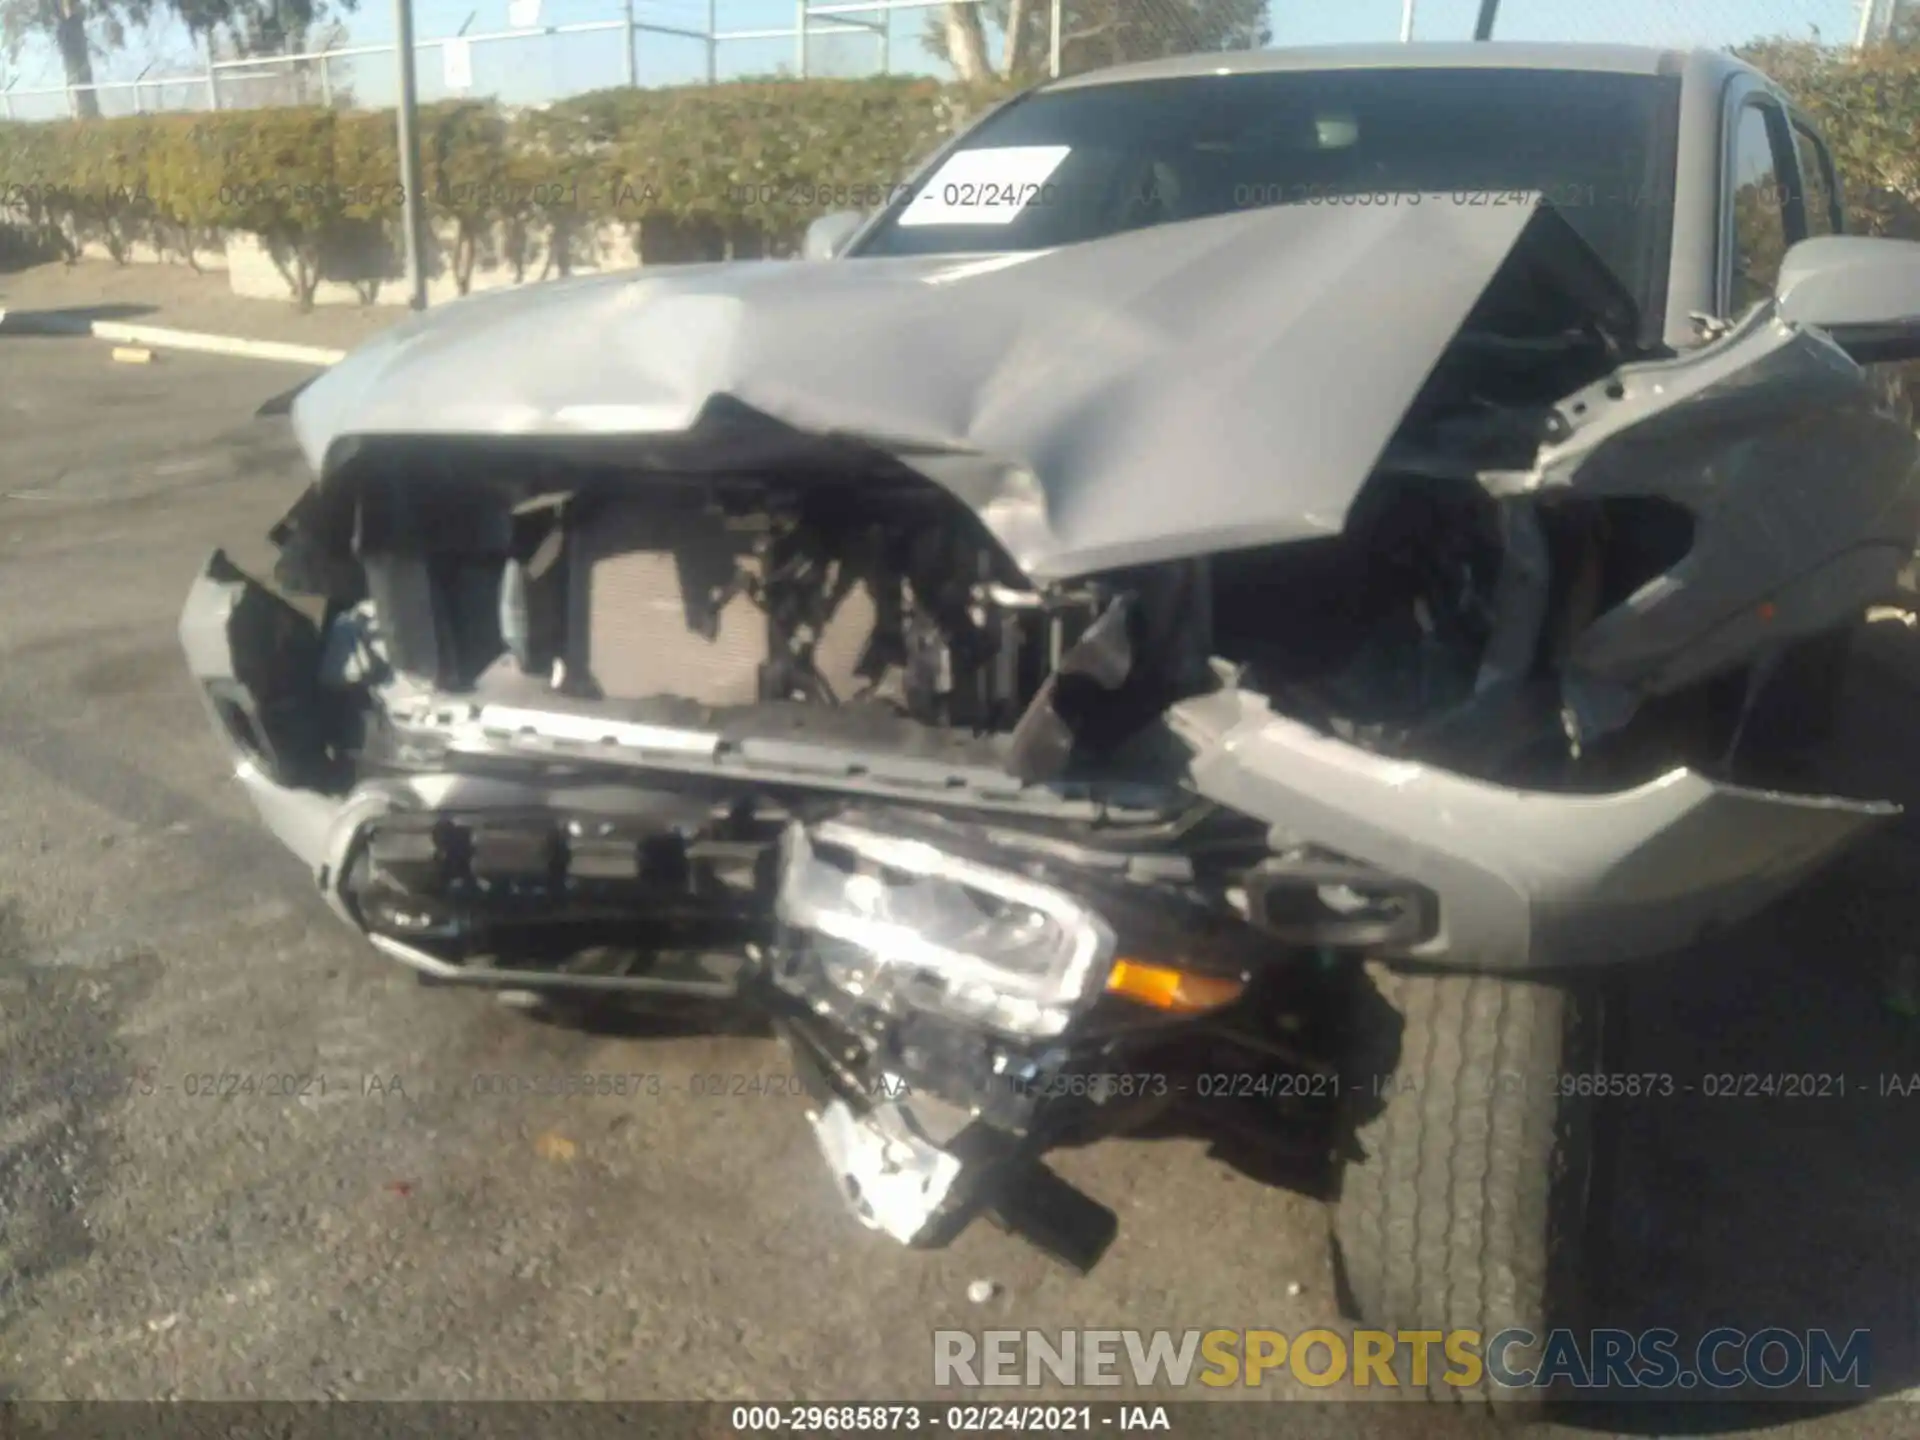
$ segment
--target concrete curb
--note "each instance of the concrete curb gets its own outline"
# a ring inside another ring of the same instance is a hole
[[[11,314],[0,308],[0,333],[87,336],[120,344],[175,349],[321,367],[331,366],[345,357],[347,351],[160,327],[61,318],[29,312]]]

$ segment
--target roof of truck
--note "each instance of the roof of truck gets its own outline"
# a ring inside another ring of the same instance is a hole
[[[1624,74],[1712,76],[1750,68],[1725,51],[1617,45],[1504,41],[1331,45],[1190,54],[1132,63],[1071,76],[1043,86],[1048,91],[1148,80],[1200,76],[1345,69],[1480,68],[1600,72]]]

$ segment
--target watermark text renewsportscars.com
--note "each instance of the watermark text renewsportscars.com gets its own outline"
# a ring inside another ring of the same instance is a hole
[[[1488,1334],[1473,1330],[1266,1330],[1038,1330],[934,1331],[933,1382],[939,1388],[1085,1387],[1255,1388],[1288,1380],[1314,1389],[1341,1386],[1363,1391],[1457,1387],[1689,1390],[1723,1391],[1744,1387],[1865,1392],[1871,1385],[1871,1335],[1864,1329],[1845,1332],[1767,1327],[1749,1331],[1724,1326],[1687,1341],[1672,1329],[1533,1332],[1515,1327]]]

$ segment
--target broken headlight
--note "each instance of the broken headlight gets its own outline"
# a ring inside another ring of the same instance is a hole
[[[796,825],[787,834],[779,903],[781,922],[807,932],[826,981],[844,994],[891,1015],[915,1008],[971,1020],[1009,1035],[1042,1038],[1061,1034],[1082,1002],[1099,991],[1114,956],[1114,936],[1107,924],[1068,893],[1018,874],[975,863],[926,843],[829,821],[810,829]]]

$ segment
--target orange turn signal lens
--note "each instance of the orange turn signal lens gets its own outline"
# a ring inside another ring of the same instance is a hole
[[[1169,967],[1122,959],[1113,964],[1106,986],[1107,991],[1170,1013],[1191,1014],[1219,1008],[1239,998],[1245,988],[1243,982],[1230,978],[1197,974]]]

